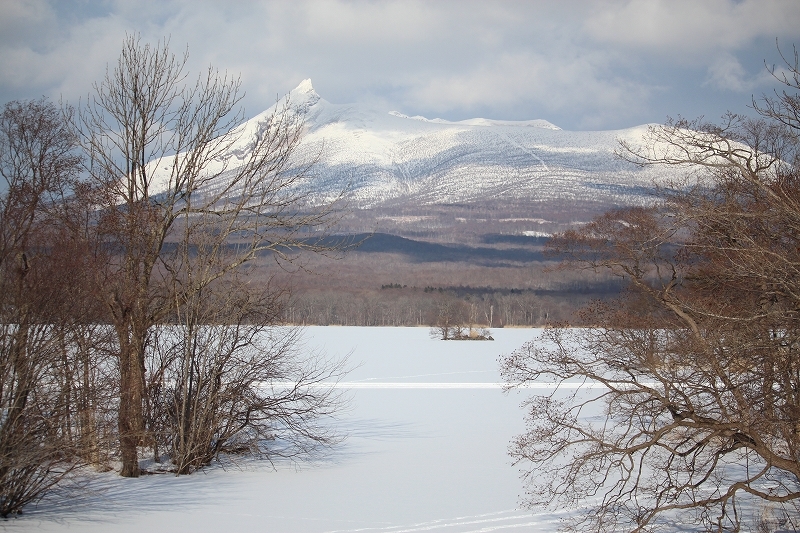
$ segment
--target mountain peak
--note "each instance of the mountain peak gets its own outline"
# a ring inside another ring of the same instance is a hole
[[[293,105],[302,106],[311,106],[318,102],[321,98],[314,89],[310,78],[302,80],[298,86],[290,92],[289,99]]]
[[[302,80],[299,84],[292,92],[302,92],[304,93],[313,92],[314,90],[311,79],[307,78]]]

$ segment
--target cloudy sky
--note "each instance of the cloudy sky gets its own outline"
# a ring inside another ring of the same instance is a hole
[[[144,41],[155,42],[167,36],[174,51],[190,50],[189,69],[195,74],[209,65],[241,76],[246,116],[254,116],[307,77],[321,96],[332,103],[368,102],[407,114],[456,120],[475,117],[522,120],[540,118],[572,130],[620,128],[650,122],[662,122],[668,116],[719,118],[725,111],[747,112],[750,100],[778,87],[764,65],[783,64],[775,42],[794,61],[792,45],[800,45],[800,0],[647,0],[447,2],[322,0],[209,2],[194,0],[141,1],[39,0],[0,0],[0,102],[43,96],[75,103],[91,91],[92,82],[102,77],[108,64],[115,62],[126,33],[139,33]]]

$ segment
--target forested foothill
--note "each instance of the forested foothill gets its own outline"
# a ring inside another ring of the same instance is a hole
[[[74,479],[76,469],[118,470],[121,476],[136,477],[143,473],[142,458],[156,470],[188,475],[223,454],[247,454],[268,459],[311,454],[338,439],[325,420],[336,412],[342,399],[330,385],[342,372],[341,364],[300,350],[297,329],[279,328],[287,289],[263,279],[251,284],[248,265],[267,254],[288,268],[301,252],[328,253],[334,246],[309,241],[307,227],[321,235],[338,218],[338,201],[308,206],[308,162],[292,158],[303,131],[303,110],[281,100],[253,134],[241,130],[240,82],[211,68],[192,79],[185,69],[187,55],[174,55],[165,41],[151,46],[129,35],[120,56],[77,109],[43,100],[6,103],[0,115],[0,466],[0,517],[13,516],[65,478]],[[237,148],[235,162],[225,155]]]
[[[756,118],[728,114],[721,124],[679,120],[652,127],[646,144],[621,146],[620,156],[642,165],[672,165],[687,177],[663,187],[654,206],[612,210],[578,229],[562,232],[547,245],[572,271],[605,271],[626,283],[625,292],[613,301],[595,303],[584,308],[582,319],[598,328],[549,327],[542,336],[501,361],[509,387],[543,380],[557,384],[557,391],[528,400],[527,430],[511,444],[511,454],[524,473],[528,506],[583,506],[568,528],[577,531],[797,531],[800,526],[800,275],[800,67],[796,50],[774,74],[784,89],[753,102]]]
[[[473,324],[489,328],[541,326],[549,322],[576,321],[575,312],[591,300],[611,298],[620,293],[621,285],[617,279],[604,273],[577,273],[556,269],[558,261],[546,254],[545,237],[531,237],[519,234],[471,233],[458,234],[455,227],[438,233],[416,238],[380,233],[350,235],[349,240],[361,243],[333,262],[321,257],[310,257],[305,264],[307,270],[286,275],[266,261],[261,263],[263,276],[274,275],[293,287],[293,298],[285,309],[287,322],[298,324],[365,326],[428,326],[434,324],[440,305],[460,303],[470,307]],[[408,234],[409,227],[394,229]]]

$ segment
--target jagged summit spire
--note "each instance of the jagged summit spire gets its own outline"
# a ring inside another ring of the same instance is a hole
[[[310,78],[302,80],[298,86],[290,92],[289,97],[290,101],[295,105],[305,105],[309,106],[313,105],[319,101],[320,97],[314,89]]]
[[[300,82],[300,84],[292,91],[303,92],[305,93],[310,92],[315,92],[310,78],[306,78]]]

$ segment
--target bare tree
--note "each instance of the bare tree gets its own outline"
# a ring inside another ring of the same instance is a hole
[[[256,285],[251,283],[247,271],[228,267],[237,254],[226,246],[227,233],[208,230],[217,227],[196,222],[187,231],[185,241],[178,244],[180,261],[171,263],[176,275],[171,279],[177,286],[172,292],[176,297],[170,324],[154,328],[151,372],[150,396],[150,411],[155,417],[154,436],[168,452],[177,474],[188,474],[216,459],[219,455],[244,453],[258,457],[293,457],[314,452],[337,441],[335,433],[325,422],[341,405],[341,397],[330,383],[339,380],[345,362],[332,363],[314,354],[302,355],[301,328],[275,326],[283,312],[286,290],[263,281]],[[186,285],[202,287],[194,291],[182,290]]]
[[[313,456],[320,448],[338,442],[337,434],[325,423],[341,406],[341,397],[328,382],[338,379],[342,364],[333,365],[317,356],[300,354],[299,329],[288,330],[249,323],[231,324],[196,324],[189,332],[184,325],[162,331],[165,349],[173,351],[172,364],[165,369],[166,383],[158,400],[166,417],[163,434],[176,474],[188,474],[208,464],[222,454],[232,455],[243,454],[270,459]]]
[[[75,154],[75,137],[58,108],[43,100],[27,102],[12,102],[6,105],[0,115],[0,176],[4,181],[0,198],[0,516],[19,513],[24,505],[37,499],[62,478],[72,465],[68,439],[63,439],[63,430],[67,427],[68,405],[63,395],[64,382],[58,371],[61,352],[59,340],[65,324],[61,312],[69,302],[69,296],[53,276],[59,270],[54,264],[52,250],[56,243],[48,229],[50,212],[69,188],[79,167],[79,160]]]
[[[303,238],[302,231],[331,224],[334,204],[310,205],[307,166],[292,159],[303,130],[303,111],[284,101],[252,131],[247,131],[236,108],[241,96],[239,82],[210,69],[192,84],[186,84],[185,64],[187,56],[175,57],[165,42],[153,47],[130,35],[125,41],[117,66],[108,72],[79,114],[81,142],[88,155],[87,171],[94,186],[95,204],[99,207],[97,225],[105,247],[113,251],[103,279],[104,299],[117,337],[120,379],[119,434],[123,476],[139,476],[137,447],[150,440],[144,418],[146,399],[145,353],[151,328],[172,313],[175,301],[186,301],[220,276],[243,265],[260,253],[271,253],[286,259],[301,249],[316,249],[313,241]],[[209,276],[197,276],[181,286],[177,246],[196,223],[221,236],[214,245],[225,243],[235,252],[226,256],[228,262]]]
[[[444,340],[493,340],[488,328],[476,326],[477,318],[477,306],[460,299],[445,296],[439,299],[431,321],[432,325],[430,332],[430,337]]]
[[[438,338],[445,340],[459,339],[463,338],[468,327],[469,321],[469,305],[464,301],[447,297],[442,297],[439,301],[435,311],[435,315],[432,318],[430,334],[432,338]]]
[[[683,165],[695,172],[696,182],[675,184],[663,190],[663,202],[652,207],[612,211],[580,229],[559,235],[551,249],[566,256],[570,267],[609,271],[629,283],[625,296],[610,304],[596,304],[584,310],[584,322],[598,326],[585,329],[555,328],[503,360],[503,372],[510,385],[545,380],[561,384],[597,384],[570,394],[562,390],[529,400],[528,431],[511,444],[512,457],[527,466],[528,504],[572,504],[597,495],[597,505],[571,525],[581,531],[649,531],[676,526],[738,532],[767,505],[776,508],[785,529],[800,528],[800,395],[800,321],[800,180],[797,154],[800,111],[797,94],[781,93],[757,107],[763,118],[756,120],[729,115],[723,127],[680,121],[651,129],[649,143],[642,147],[623,146],[625,156],[640,163]],[[793,76],[782,78],[790,91],[800,89],[797,56],[788,66]]]

